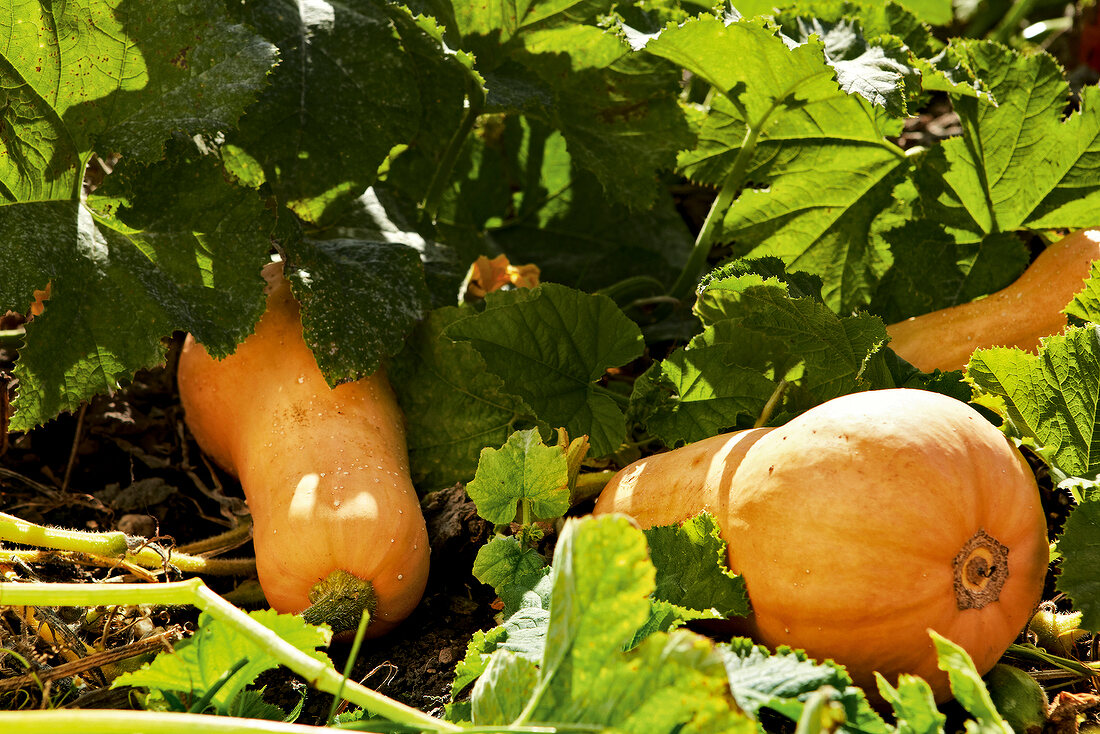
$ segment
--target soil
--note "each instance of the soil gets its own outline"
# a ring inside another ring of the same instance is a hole
[[[9,434],[0,459],[0,511],[43,525],[85,530],[118,530],[155,539],[161,546],[176,547],[221,534],[248,517],[237,481],[206,462],[183,422],[174,385],[172,365],[178,344],[173,344],[166,367],[143,371],[113,396],[96,398],[75,414],[66,414],[27,434]],[[493,529],[479,518],[461,486],[426,495],[422,501],[433,551],[433,563],[426,593],[418,609],[393,634],[365,641],[350,677],[404,703],[439,716],[448,700],[455,667],[475,630],[494,627],[493,592],[470,575],[474,557]],[[33,670],[48,679],[50,669],[106,648],[151,653],[194,628],[198,614],[192,607],[126,609],[105,622],[102,614],[74,609],[41,610],[32,618],[7,609],[0,614],[0,646],[19,654]],[[47,681],[44,688],[28,680],[26,667],[12,655],[0,656],[0,710],[43,706],[126,707],[136,704],[130,691],[109,689],[109,672],[93,669],[79,676]],[[129,570],[113,562],[90,566],[62,553],[43,553],[34,559],[0,557],[0,573],[18,581],[154,581],[181,575]],[[290,710],[300,701],[305,685],[283,669],[264,674],[265,699]],[[215,590],[237,600],[256,597],[253,579],[207,576],[203,579]],[[331,704],[330,696],[309,690],[299,723],[324,724]],[[15,387],[10,371],[14,354],[0,350],[0,367],[11,394]],[[327,650],[339,670],[345,665],[350,646],[336,643]],[[226,551],[225,557],[250,557],[250,542]],[[43,623],[53,630],[38,633]]]

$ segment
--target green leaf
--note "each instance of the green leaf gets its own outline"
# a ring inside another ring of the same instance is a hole
[[[476,505],[479,515],[494,524],[507,524],[517,519],[517,503],[528,503],[535,517],[550,519],[560,517],[569,509],[568,468],[565,451],[560,447],[544,445],[536,428],[513,433],[500,449],[486,448],[482,450],[474,479],[466,487],[467,492]]]
[[[473,4],[461,2],[449,2],[451,15],[461,35],[466,36],[472,35],[491,36],[502,46],[520,30],[547,21],[559,21],[565,18],[583,18],[608,8],[612,3],[607,0],[519,0],[489,0],[483,3]]]
[[[84,204],[58,201],[0,207],[0,237],[6,254],[5,267],[0,269],[0,294],[14,300],[0,304],[0,309],[27,310],[33,289],[51,283],[52,294],[44,314],[28,324],[25,346],[20,349],[16,372],[20,384],[11,429],[28,430],[64,410],[72,410],[97,393],[111,393],[138,369],[162,363],[166,349],[161,339],[175,330],[190,331],[215,356],[226,356],[251,331],[264,308],[262,266],[266,262],[274,221],[255,192],[228,184],[221,168],[185,143],[171,146],[168,160],[146,169],[124,162]]]
[[[302,239],[288,248],[289,276],[292,290],[301,305],[305,340],[330,386],[359,379],[375,372],[383,359],[402,351],[406,338],[426,308],[429,297],[419,256],[415,250],[402,244],[344,239],[324,240]]]
[[[1100,426],[1096,420],[1100,406],[1100,342],[1096,325],[1069,329],[1064,334],[1043,339],[1037,356],[1018,349],[1000,348],[977,350],[971,358],[966,371],[967,379],[980,391],[1000,400],[998,407],[1019,434],[1032,442],[1050,463],[1065,476],[1089,476],[1100,470]]]
[[[892,203],[891,190],[909,164],[900,150],[885,140],[893,125],[864,99],[841,91],[825,59],[822,42],[813,39],[791,50],[772,28],[755,19],[726,24],[714,18],[701,18],[667,30],[645,47],[647,51],[673,60],[713,84],[724,96],[717,98],[699,124],[699,145],[679,157],[680,168],[694,180],[708,185],[745,187],[728,211],[716,213],[724,218],[714,241],[735,242],[735,255],[775,255],[792,268],[823,276],[826,303],[843,313],[868,301],[871,291],[890,263],[885,245],[869,237],[873,219]],[[742,175],[729,182],[736,164],[744,166]],[[739,58],[743,63],[727,64],[728,58]],[[807,179],[827,184],[805,186]],[[747,140],[756,147],[741,150]]]
[[[413,480],[423,489],[449,486],[473,477],[482,447],[504,445],[520,416],[534,414],[522,398],[509,393],[501,379],[486,369],[485,362],[475,348],[467,342],[455,342],[443,333],[447,326],[464,317],[467,309],[449,307],[433,311],[411,334],[404,349],[393,361],[388,373],[407,421],[407,439]]]
[[[732,267],[727,278],[707,279],[695,306],[696,312],[708,327],[684,348],[673,353],[635,384],[636,396],[639,400],[648,380],[669,389],[673,396],[655,406],[646,425],[668,445],[695,441],[729,430],[752,426],[784,378],[798,387],[785,399],[796,412],[841,395],[875,387],[890,387],[894,385],[879,353],[888,336],[879,318],[863,314],[841,318],[815,298],[791,298],[784,283],[775,277],[764,280],[754,272],[737,275]]]
[[[471,697],[472,707],[472,722],[479,726],[504,726],[519,717],[525,703],[534,691],[538,680],[538,668],[534,662],[506,650],[501,650],[492,656],[474,687]]]
[[[477,631],[468,644],[465,658],[457,664],[452,689],[452,700],[456,697],[481,675],[488,663],[493,652],[500,649],[514,653],[536,663],[542,658],[549,619],[549,608],[553,581],[548,567],[544,567],[537,579],[531,575],[523,577],[527,584],[526,589],[518,583],[508,584],[502,591],[505,619],[502,624],[486,632]]]
[[[1100,631],[1100,575],[1096,572],[1100,565],[1100,500],[1091,499],[1081,503],[1070,512],[1063,532],[1058,541],[1058,550],[1062,557],[1056,587],[1072,600],[1075,609],[1084,613],[1079,626],[1090,631]]]
[[[975,242],[988,235],[1022,229],[1082,228],[1094,225],[1096,207],[1100,201],[1100,188],[1090,163],[1100,149],[1100,114],[1096,98],[1100,88],[1083,88],[1080,111],[1062,119],[1069,90],[1063,71],[1053,57],[1044,52],[1021,54],[991,42],[956,40],[950,48],[980,78],[987,80],[995,105],[984,99],[961,98],[954,104],[963,128],[963,135],[946,141],[923,160],[918,180],[927,220],[945,223],[958,242]]]
[[[953,4],[952,0],[898,0],[899,4],[905,7],[915,14],[920,20],[931,25],[947,25],[952,21],[954,14]]]
[[[231,127],[263,86],[266,74],[276,60],[276,48],[242,26],[229,24],[220,0],[204,0],[167,6],[154,0],[101,0],[94,2],[20,5],[16,22],[5,23],[5,43],[0,58],[0,86],[5,92],[0,108],[0,202],[78,199],[88,156],[94,151],[104,158],[116,153],[136,162],[150,162],[162,156],[164,142],[174,133],[215,133]]]
[[[691,145],[692,137],[678,99],[681,71],[674,65],[633,50],[621,36],[591,25],[565,25],[533,29],[523,36],[523,53],[516,60],[537,75],[553,93],[553,103],[546,109],[549,122],[563,134],[574,162],[595,175],[610,200],[633,209],[647,210],[658,196],[657,171],[673,169],[678,151]]]
[[[263,2],[247,0],[234,6],[239,19],[257,29],[280,47],[281,60],[266,91],[241,122],[240,129],[228,136],[225,153],[232,169],[243,172],[259,165],[279,199],[304,219],[315,223],[330,218],[374,181],[377,170],[394,145],[408,141],[416,134],[426,107],[437,101],[428,89],[421,90],[415,61],[403,46],[397,27],[382,3],[366,0],[304,6],[290,0]],[[417,28],[404,22],[401,29],[417,35]],[[441,47],[438,53],[442,62],[445,53]]]
[[[987,236],[977,243],[961,244],[938,222],[916,220],[887,231],[882,236],[890,246],[893,263],[880,282],[870,308],[887,323],[894,323],[909,317],[967,302],[1000,289],[1017,279],[1030,262],[1030,251],[1018,237],[1011,233]]]
[[[111,687],[136,686],[163,691],[188,692],[193,699],[199,699],[221,675],[247,657],[248,663],[213,696],[212,702],[220,713],[225,714],[240,692],[263,672],[279,665],[257,641],[230,626],[214,620],[204,613],[200,616],[198,629],[191,637],[176,645],[174,652],[161,654],[138,670],[118,676]],[[309,625],[296,615],[279,614],[271,610],[252,611],[248,615],[273,631],[285,642],[316,659],[328,662],[327,656],[315,648],[327,646],[332,635],[328,628]]]
[[[928,630],[937,649],[940,668],[948,673],[952,693],[958,702],[974,717],[974,721],[967,722],[966,729],[969,734],[1012,734],[1012,729],[1000,716],[981,677],[975,668],[971,658],[962,647],[945,638],[932,630]]]
[[[517,193],[503,192],[499,214],[514,206],[515,214],[490,230],[492,239],[507,253],[513,263],[534,262],[540,267],[543,279],[591,292],[630,277],[644,275],[670,284],[685,263],[694,240],[670,197],[659,197],[650,208],[631,207],[609,198],[596,177],[580,167],[567,149],[564,135],[526,119],[508,121],[503,139],[496,139],[494,147],[484,149],[481,154],[492,157],[494,168],[479,170],[480,175],[500,181],[502,176]],[[475,205],[465,193],[454,205],[467,213]]]
[[[1077,294],[1064,311],[1071,319],[1076,319],[1080,323],[1100,323],[1100,261],[1093,261],[1090,266],[1089,278],[1085,281],[1083,290]]]
[[[517,585],[521,588],[530,588],[544,575],[543,570],[546,566],[546,560],[537,550],[523,546],[515,536],[496,536],[479,549],[473,565],[473,575],[480,581],[493,587],[498,596],[503,596],[506,588]]]
[[[263,697],[263,689],[258,690],[242,690],[233,701],[228,711],[228,715],[244,718],[250,718],[274,721],[293,721],[283,709],[276,705],[266,702]]]
[[[534,289],[491,294],[484,313],[452,323],[444,332],[452,338],[468,340],[481,353],[489,370],[500,377],[532,407],[539,420],[551,425],[565,427],[571,436],[589,435],[593,456],[603,456],[617,449],[626,434],[625,419],[617,404],[594,384],[608,368],[621,366],[642,354],[642,338],[639,329],[608,297],[587,294],[554,284],[544,284]]]
[[[761,354],[771,354],[781,350],[781,345],[767,336],[743,328],[731,320],[724,320],[708,328],[685,346],[652,367],[635,382],[633,402],[644,400],[648,391],[656,390],[654,402],[646,421],[647,427],[668,446],[694,442],[733,429],[753,424],[776,389],[778,382],[763,373],[768,367],[756,360]]]
[[[750,731],[751,723],[733,712],[725,698],[725,683],[720,659],[708,641],[686,631],[654,635],[628,654],[621,651],[650,613],[647,597],[655,588],[654,568],[647,559],[645,537],[623,516],[569,520],[558,541],[553,562],[553,593],[546,645],[539,672],[541,696],[528,703],[529,721],[586,723],[612,726],[621,731],[648,733],[686,731]]]
[[[645,533],[656,572],[656,599],[697,610],[715,609],[722,616],[743,616],[751,613],[742,578],[728,571],[726,559],[726,545],[720,536],[717,524],[711,515],[704,513],[679,525],[650,528]]]
[[[877,687],[884,700],[891,705],[896,719],[897,734],[939,734],[944,731],[945,716],[937,708],[931,688],[927,682],[916,676],[905,674],[899,675],[897,688],[892,687],[887,680],[876,672]]]
[[[873,734],[885,734],[888,730],[884,722],[871,708],[862,691],[852,685],[852,681],[843,668],[830,661],[821,663],[808,659],[804,652],[782,647],[772,654],[764,647],[755,645],[747,638],[735,638],[730,644],[720,646],[732,694],[739,707],[754,719],[759,719],[761,710],[767,708],[797,722],[801,718],[806,701],[814,692],[828,687],[833,690],[832,699],[841,703],[846,713],[846,722],[840,726],[843,731]]]
[[[920,74],[911,64],[909,50],[899,38],[886,36],[874,39],[867,38],[861,22],[848,18],[842,18],[832,21],[800,15],[793,20],[793,28],[783,28],[797,43],[806,43],[815,35],[823,41],[826,61],[836,71],[836,80],[841,89],[850,94],[858,94],[872,104],[884,108],[892,116],[906,116],[908,98],[918,90]]]

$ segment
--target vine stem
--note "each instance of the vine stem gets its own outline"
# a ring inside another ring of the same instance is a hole
[[[247,575],[255,571],[255,560],[251,558],[229,559],[205,558],[146,545],[144,539],[128,535],[120,531],[100,532],[77,531],[41,526],[5,513],[0,513],[0,540],[43,548],[80,553],[93,557],[116,561],[121,559],[145,568],[163,568],[167,563],[184,572],[220,575]],[[28,551],[11,551],[15,556]]]
[[[87,709],[60,709],[52,710],[0,712],[0,729],[6,734],[40,734],[45,731],[71,731],[83,734],[133,734],[136,730],[147,734],[260,734],[319,734],[336,731],[332,728],[237,717],[133,710]],[[604,727],[580,725],[556,726],[474,726],[462,728],[463,734],[564,734],[568,732],[600,732]]]
[[[484,106],[485,100],[485,92],[480,82],[471,70],[467,82],[466,108],[462,121],[449,141],[447,147],[434,172],[421,204],[421,209],[430,222],[434,223],[442,197],[460,153]]]
[[[786,379],[781,379],[764,406],[760,415],[754,424],[754,428],[764,427],[771,418],[789,384]]]
[[[710,252],[713,233],[720,221],[739,193],[766,116],[757,123],[748,127],[732,169],[725,179],[719,192],[712,204],[698,234],[688,261],[668,294],[678,300],[683,300],[693,291],[703,271]]]
[[[297,649],[282,639],[272,630],[261,624],[211,590],[197,577],[185,581],[156,584],[123,584],[101,585],[74,583],[20,583],[0,582],[0,606],[97,606],[141,604],[164,605],[191,604],[253,640],[274,660],[295,672],[320,691],[342,697],[374,714],[395,722],[433,732],[457,732],[463,729],[394,700],[346,678],[328,662],[323,662]],[[177,728],[141,728],[132,720],[123,728],[113,728],[111,716],[104,717],[102,729],[93,727],[89,719],[70,727],[61,724],[45,726],[42,719],[19,720],[15,717],[59,712],[20,712],[13,715],[0,714],[0,731],[10,734],[47,731],[122,732],[144,731],[149,733],[187,731],[191,734],[204,732],[257,731],[297,733],[318,731],[312,727],[300,727],[296,729],[203,729],[198,727],[207,719],[222,720],[227,717],[206,717],[170,720]],[[86,709],[77,714],[89,714]]]
[[[711,238],[718,224],[739,194],[760,135],[771,116],[801,85],[832,71],[816,73],[799,80],[782,94],[776,96],[757,121],[749,124],[730,172],[723,181],[717,197],[711,206],[693,247],[687,263],[669,292],[670,296],[682,301],[694,290],[704,270],[711,248]]]

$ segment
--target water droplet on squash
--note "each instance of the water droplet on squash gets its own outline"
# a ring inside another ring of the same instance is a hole
[[[403,574],[398,574],[397,577],[398,580],[403,580],[404,577]]]
[[[305,379],[304,375],[300,375],[297,379],[298,384],[303,384]]]

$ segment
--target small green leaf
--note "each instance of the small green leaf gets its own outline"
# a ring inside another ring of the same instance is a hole
[[[980,391],[999,400],[1001,409],[1018,434],[1031,441],[1050,463],[1065,476],[1089,476],[1100,470],[1100,425],[1096,419],[1100,405],[1100,339],[1097,325],[1070,329],[1062,334],[1043,339],[1038,356],[1017,349],[1001,348],[977,350],[967,366],[966,378]]]
[[[1100,530],[1100,500],[1090,499],[1080,504],[1071,511],[1062,534],[1058,540],[1058,549],[1063,558],[1058,567],[1057,589],[1070,597],[1075,609],[1084,613],[1079,626],[1090,631],[1100,631]]]
[[[1100,261],[1093,261],[1090,266],[1090,276],[1085,282],[1083,288],[1074,298],[1064,311],[1071,319],[1076,319],[1082,323],[1100,323]]]
[[[851,679],[843,668],[830,661],[816,662],[808,658],[804,652],[782,647],[772,654],[764,647],[755,645],[747,638],[735,638],[731,643],[720,647],[734,698],[739,706],[749,715],[758,719],[762,708],[770,709],[794,721],[798,721],[802,715],[807,695],[827,687],[834,691],[833,695],[843,706],[848,720],[840,727],[843,731],[885,734],[888,730],[884,722],[871,708],[862,691],[852,685]]]
[[[118,676],[111,687],[130,685],[165,691],[187,692],[193,700],[201,698],[220,677],[242,659],[247,657],[248,663],[212,696],[212,702],[219,712],[225,713],[241,691],[263,672],[279,665],[258,642],[228,625],[214,620],[204,613],[200,616],[198,629],[190,638],[176,645],[174,652],[161,654],[138,670]],[[309,625],[296,615],[275,613],[272,609],[250,612],[249,616],[275,632],[286,642],[314,658],[328,662],[327,656],[315,648],[327,646],[332,635],[328,628]]]
[[[792,386],[781,398],[795,413],[841,395],[870,388],[895,386],[883,360],[882,347],[887,340],[886,328],[878,318],[864,313],[842,318],[813,297],[791,298],[785,283],[775,276],[764,279],[758,273],[730,268],[728,277],[707,279],[694,308],[708,328],[636,381],[634,400],[652,403],[646,425],[670,447],[681,441],[692,442],[726,431],[753,426],[784,379]],[[661,401],[659,389],[664,388],[672,395]]]
[[[717,523],[710,514],[704,513],[679,525],[656,527],[645,531],[652,560],[657,572],[654,598],[696,610],[716,609],[722,616],[745,616],[751,611],[742,578],[728,571],[726,556],[726,545],[719,535]]]
[[[876,672],[875,674],[879,693],[892,707],[897,723],[897,734],[939,734],[944,731],[946,716],[939,711],[934,700],[934,695],[928,683],[921,678],[907,674],[900,674],[897,688],[892,687],[885,678]]]
[[[480,581],[493,587],[498,596],[502,596],[505,588],[515,585],[529,589],[542,575],[547,560],[535,549],[525,547],[513,536],[496,536],[479,549],[473,565],[473,575]]]
[[[484,313],[451,323],[444,333],[453,338],[469,341],[481,354],[489,370],[499,376],[533,408],[538,419],[553,426],[564,426],[571,436],[589,435],[593,456],[604,456],[618,448],[626,433],[625,419],[617,403],[594,385],[609,368],[620,366],[642,355],[642,337],[637,325],[625,316],[609,297],[584,293],[555,284],[544,284],[536,288],[490,294]]]
[[[486,448],[482,450],[475,477],[465,488],[477,506],[478,514],[490,522],[497,524],[507,524],[516,520],[517,502],[528,502],[535,516],[548,519],[562,516],[569,508],[568,467],[565,453],[561,447],[548,447],[543,443],[536,428],[513,433],[501,449]]]
[[[951,690],[957,701],[973,716],[975,721],[967,724],[967,731],[971,734],[1013,734],[1011,727],[1000,716],[981,677],[975,668],[972,660],[963,648],[940,635],[932,630],[928,630],[937,649],[940,668],[948,673]]]
[[[538,667],[531,661],[504,649],[493,654],[474,687],[471,697],[472,707],[472,722],[479,726],[503,726],[512,722],[522,713],[524,705],[534,691],[538,680]]]

